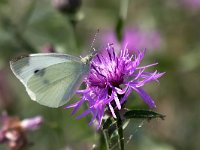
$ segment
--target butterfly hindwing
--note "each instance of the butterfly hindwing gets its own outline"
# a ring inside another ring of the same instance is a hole
[[[39,71],[32,76],[29,80],[27,84],[27,88],[34,93],[35,93],[35,98],[38,103],[51,107],[58,107],[64,104],[71,98],[75,91],[82,81],[82,79],[84,71],[84,64],[71,61],[73,62],[66,62],[53,65]]]

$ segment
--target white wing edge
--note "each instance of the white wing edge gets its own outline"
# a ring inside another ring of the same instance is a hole
[[[27,92],[30,97],[33,101],[36,101],[36,97],[35,93],[31,91],[28,87],[25,86]]]
[[[28,58],[30,56],[56,56],[60,57],[58,56],[64,57],[68,58],[66,57],[70,58],[69,57],[73,58],[73,60],[75,60],[79,62],[83,62],[80,60],[82,59],[76,56],[66,54],[60,53],[38,53],[34,54],[29,54]]]
[[[16,76],[25,87],[28,94],[33,101],[36,101],[36,94],[35,96],[34,92],[31,91],[23,81],[24,80],[21,80],[20,76],[17,75],[14,70],[12,66],[12,61],[10,61],[10,67],[15,76]]]

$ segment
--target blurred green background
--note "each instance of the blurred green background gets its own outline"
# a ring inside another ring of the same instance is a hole
[[[118,36],[123,29],[130,28],[135,28],[148,33],[155,31],[159,33],[160,40],[159,45],[153,49],[147,47],[152,47],[153,42],[149,41],[145,46],[147,53],[143,62],[145,64],[152,63],[156,61],[160,63],[155,69],[166,73],[160,80],[160,85],[155,83],[145,86],[145,90],[150,94],[155,101],[157,105],[156,111],[166,115],[165,120],[140,121],[139,126],[133,119],[125,131],[125,149],[150,150],[198,150],[200,137],[200,103],[199,99],[200,93],[200,29],[200,0],[129,0],[127,12],[127,16],[120,18],[121,14],[126,11],[123,7],[126,0],[83,0],[78,9],[73,9],[69,8],[69,0],[65,4],[59,3],[59,0],[0,0],[0,112],[7,111],[9,115],[21,117],[21,119],[40,115],[44,117],[45,122],[40,129],[29,134],[29,140],[35,143],[29,150],[63,150],[68,149],[77,150],[81,149],[86,150],[92,149],[92,144],[98,144],[98,135],[94,127],[86,125],[90,121],[90,116],[84,118],[79,120],[74,120],[75,116],[70,115],[71,110],[61,108],[57,109],[51,109],[40,105],[30,100],[22,84],[18,81],[9,68],[9,60],[15,57],[23,54],[44,52],[50,48],[54,48],[57,52],[65,53],[77,56],[83,56],[89,53],[94,36],[98,29],[101,29],[94,43],[96,49],[104,47],[107,43],[101,44],[102,38],[105,34],[111,33],[117,30]],[[146,108],[145,104],[137,96],[136,98],[133,93],[128,102],[128,108]],[[0,149],[4,150],[6,146],[1,144]],[[75,8],[79,0],[74,0]],[[145,35],[146,41],[151,40]],[[78,100],[78,97],[74,97],[73,100]],[[83,112],[83,108],[77,114]]]

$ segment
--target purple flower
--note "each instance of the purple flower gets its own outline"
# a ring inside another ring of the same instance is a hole
[[[29,118],[22,120],[20,124],[23,129],[28,130],[34,130],[40,127],[40,126],[43,122],[43,118],[40,116],[35,116],[37,117]]]
[[[100,127],[105,110],[110,112],[115,119],[116,117],[115,111],[122,109],[123,105],[127,99],[130,93],[134,91],[140,95],[140,96],[149,107],[152,108],[156,107],[155,103],[151,98],[141,87],[147,83],[154,81],[158,81],[157,79],[165,73],[158,73],[157,71],[151,72],[146,72],[145,69],[155,65],[157,65],[157,63],[139,67],[140,64],[144,56],[145,51],[139,51],[134,55],[130,55],[127,48],[121,50],[118,55],[115,51],[113,45],[109,45],[106,49],[103,54],[99,54],[92,60],[89,74],[84,81],[87,86],[86,89],[77,91],[78,94],[81,94],[81,99],[77,102],[66,107],[67,108],[74,108],[72,114],[74,114],[84,102],[88,102],[88,109],[86,110],[80,115],[76,118],[78,119],[83,117],[90,113],[92,113],[93,116],[89,124],[90,125],[96,120],[98,123],[98,128]]]
[[[154,30],[150,31],[144,31],[136,28],[132,28],[130,29],[125,29],[122,39],[121,43],[119,44],[122,49],[124,49],[126,46],[127,44],[127,49],[128,47],[129,51],[135,51],[140,49],[144,49],[148,47],[148,49],[152,49],[151,50],[160,48],[162,43],[162,38],[159,32]],[[116,36],[114,32],[107,33],[109,34],[105,34],[105,35],[103,38],[103,42],[106,43],[104,42],[114,43],[118,43]]]
[[[183,0],[183,4],[188,8],[198,10],[200,7],[200,0]]]
[[[9,148],[11,150],[21,150],[26,148],[31,145],[30,144],[27,138],[27,131],[36,129],[37,128],[42,124],[43,120],[44,119],[40,116],[37,116],[33,118],[31,118],[25,119],[21,121],[17,116],[13,117],[8,116],[6,112],[4,112],[0,118],[1,125],[0,132],[0,144],[6,144]]]

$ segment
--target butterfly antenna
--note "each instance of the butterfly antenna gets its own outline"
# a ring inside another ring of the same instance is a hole
[[[94,52],[95,54],[96,50],[94,47],[94,44],[97,36],[99,32],[99,29],[97,29],[97,32],[95,34],[92,42],[90,48],[93,54]]]

